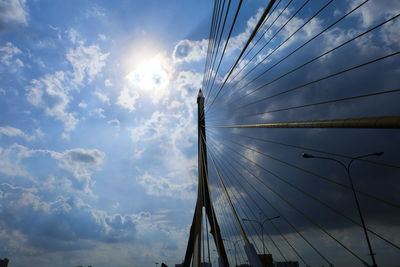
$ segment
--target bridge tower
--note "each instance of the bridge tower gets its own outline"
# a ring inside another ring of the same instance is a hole
[[[190,231],[190,235],[184,260],[182,264],[177,266],[189,267],[191,262],[193,261],[192,266],[199,267],[201,266],[201,249],[203,213],[203,206],[204,208],[206,217],[210,225],[210,232],[213,236],[214,242],[219,256],[218,261],[220,267],[228,267],[229,264],[216,216],[213,207],[208,182],[207,148],[206,143],[205,124],[204,101],[204,96],[200,88],[197,99],[198,109],[198,189],[197,200],[195,208],[194,215]]]

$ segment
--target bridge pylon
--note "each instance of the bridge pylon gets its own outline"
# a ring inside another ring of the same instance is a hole
[[[192,224],[190,230],[190,235],[184,260],[182,264],[177,266],[189,267],[191,262],[193,262],[192,266],[199,267],[205,264],[201,264],[201,249],[203,213],[203,207],[205,210],[205,214],[210,226],[210,232],[213,236],[214,242],[218,253],[219,259],[218,258],[219,267],[230,267],[217,220],[212,203],[208,182],[207,148],[206,142],[205,125],[204,100],[204,96],[200,88],[197,98],[198,110],[198,191],[196,204]]]

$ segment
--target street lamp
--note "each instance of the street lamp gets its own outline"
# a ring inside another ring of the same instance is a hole
[[[159,263],[157,262],[155,262],[156,267],[157,267]]]
[[[334,161],[338,163],[343,167],[345,168],[349,180],[356,204],[357,208],[361,221],[365,236],[367,242],[373,265],[371,266],[376,267],[378,267],[377,266],[374,255],[368,235],[368,234],[359,203],[350,172],[350,168],[352,163],[356,160],[367,157],[372,156],[380,156],[384,154],[384,152],[376,152],[351,158],[351,159],[347,165],[341,161],[334,158],[317,156],[305,153],[302,153],[302,157],[307,159],[309,158],[313,158],[329,160]]]
[[[264,256],[265,254],[265,250],[264,239],[263,230],[263,226],[265,223],[265,222],[275,219],[280,218],[280,216],[274,216],[276,217],[268,218],[267,218],[262,221],[254,220],[255,219],[242,218],[242,221],[247,221],[251,222],[252,221],[257,223],[258,224],[259,224],[261,231],[262,238],[263,252]],[[260,212],[260,216],[261,218],[261,214]]]

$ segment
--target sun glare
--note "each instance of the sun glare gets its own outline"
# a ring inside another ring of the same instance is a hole
[[[134,70],[129,72],[126,76],[126,78],[133,87],[140,90],[148,93],[152,96],[153,100],[157,102],[159,98],[166,94],[169,83],[168,70],[164,61],[161,56],[155,56],[155,57],[145,60],[138,64]]]

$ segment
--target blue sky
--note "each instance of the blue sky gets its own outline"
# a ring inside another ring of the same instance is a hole
[[[28,262],[36,266],[65,266],[82,265],[105,266],[148,266],[162,260],[173,263],[182,257],[195,199],[196,151],[195,99],[200,81],[211,8],[209,3],[172,2],[124,1],[117,3],[106,1],[67,2],[61,1],[1,1],[1,93],[1,181],[2,203],[1,244],[1,256],[10,258],[12,266],[25,266]],[[198,44],[195,59],[174,59],[174,48],[189,37]]]
[[[0,245],[0,257],[10,258],[12,266],[153,266],[155,261],[163,261],[172,266],[183,259],[197,194],[197,114],[196,97],[202,81],[213,5],[211,1],[68,1],[0,0]],[[355,43],[332,61],[327,57],[317,64],[331,62],[316,72],[321,74],[340,69],[348,63],[354,65],[388,52],[399,51],[399,21]],[[325,35],[307,51],[316,54],[400,12],[397,1],[388,1],[387,7],[376,0],[370,3]],[[233,32],[225,60],[217,79],[219,84],[254,27],[265,5],[265,1],[246,1]],[[318,31],[361,1],[337,1],[278,52],[280,56]],[[350,110],[354,114],[367,114],[385,102],[381,115],[398,114],[398,97],[363,103],[356,107],[348,106],[305,114],[311,118],[341,116]],[[271,43],[272,47],[287,36],[322,4],[312,0],[295,21]],[[378,68],[368,70],[382,75],[375,82],[382,89],[391,89],[399,82],[394,77],[399,60],[383,65],[392,70],[387,76]],[[278,100],[266,107],[275,108],[287,103],[295,104],[316,96],[313,92],[297,93],[293,99]],[[256,117],[253,122],[299,118],[299,112],[282,115]],[[399,138],[392,134],[375,147],[386,147],[393,156],[395,149],[391,144]],[[281,68],[289,68],[311,54],[304,52]],[[347,92],[326,91],[324,97],[343,97]],[[306,70],[290,80],[302,81],[312,73]],[[284,19],[299,6],[298,1],[283,14]],[[266,106],[255,105],[248,113],[258,112]],[[221,118],[211,113],[210,123]],[[299,136],[287,134],[289,139],[296,140]],[[345,59],[353,52],[354,58],[349,62]],[[281,18],[273,29],[284,24]],[[232,9],[237,7],[237,1],[232,1]],[[220,117],[226,116],[222,105]],[[240,117],[226,119],[240,122]],[[281,137],[281,133],[275,132],[270,135]],[[229,16],[227,25],[231,24],[233,16]],[[370,81],[364,80],[359,89]],[[385,158],[395,163],[396,158]],[[280,87],[291,81],[282,81]],[[327,138],[317,135],[316,140]]]

